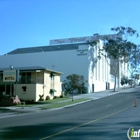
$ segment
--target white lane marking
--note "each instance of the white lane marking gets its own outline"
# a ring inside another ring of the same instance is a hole
[[[105,107],[110,107],[112,105],[110,104]]]
[[[74,130],[87,125],[90,124],[94,123],[107,118],[115,115],[128,109],[134,106],[132,105],[128,107],[118,111],[119,112],[115,112],[106,116],[104,116],[100,118],[93,120],[92,120],[88,122],[86,122],[77,126],[72,127],[68,129],[63,130],[57,133],[55,133],[51,135],[44,137],[38,140],[45,140],[51,138],[55,136],[57,136],[61,134],[63,134],[70,131]]]

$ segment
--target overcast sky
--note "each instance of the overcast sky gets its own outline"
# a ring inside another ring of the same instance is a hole
[[[110,29],[112,27],[123,26],[127,27],[129,26],[138,31],[140,35],[140,0],[0,0],[0,55],[7,53],[17,48],[30,47],[49,45],[49,39],[57,39],[75,37],[91,36],[95,33],[104,34],[108,34],[112,33]],[[133,43],[140,44],[140,38],[132,39]]]

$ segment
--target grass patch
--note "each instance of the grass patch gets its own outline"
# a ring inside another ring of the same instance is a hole
[[[32,107],[36,105],[37,104],[27,104],[23,105],[15,105],[15,107]]]
[[[55,103],[61,101],[65,101],[70,99],[72,98],[67,98],[69,97],[65,98],[60,98],[49,100],[44,101],[42,102],[49,103]]]
[[[88,98],[83,98],[81,99],[75,99],[73,102],[72,100],[65,102],[61,102],[50,104],[49,105],[40,107],[40,108],[45,109],[49,109],[63,107],[69,105],[71,105],[77,103],[78,103],[89,100]]]
[[[34,104],[30,104],[20,105],[16,105],[16,107],[35,107],[35,106],[40,108],[43,109],[49,109],[63,107],[68,105],[72,105],[73,104],[78,103],[89,100],[88,98],[74,99],[74,100],[73,102],[71,98],[59,98],[57,99],[49,100],[45,101],[41,101],[37,102]],[[44,106],[39,106],[39,105],[43,105]]]
[[[65,98],[59,98],[50,100],[40,101],[36,102],[29,104],[31,103],[28,103],[24,105],[16,105],[16,107],[32,107],[38,105],[45,105],[46,103],[46,105],[50,104],[54,104],[59,102],[63,102],[64,101],[65,102],[69,100],[70,100],[72,99],[67,97]]]

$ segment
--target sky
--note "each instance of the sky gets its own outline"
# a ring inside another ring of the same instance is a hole
[[[109,30],[113,27],[123,26],[126,27],[131,27],[136,30],[140,35],[140,0],[0,0],[0,55],[3,55],[13,50],[18,48],[22,48],[40,46],[45,46],[49,45],[49,40],[55,39],[59,39],[77,37],[91,36],[96,33],[103,34],[109,34],[114,33]],[[140,44],[140,37],[138,38],[133,38],[130,40],[136,44]]]

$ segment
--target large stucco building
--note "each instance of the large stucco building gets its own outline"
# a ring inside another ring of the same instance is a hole
[[[50,40],[50,45],[48,46],[33,47],[27,48],[19,48],[8,53],[0,56],[0,68],[6,68],[12,65],[15,67],[26,67],[39,66],[47,68],[56,71],[60,71],[64,73],[61,77],[61,81],[63,82],[63,81],[66,77],[67,76],[71,74],[76,74],[83,75],[85,79],[86,83],[87,91],[89,93],[100,91],[113,88],[114,84],[114,77],[111,73],[111,70],[104,57],[103,56],[100,60],[97,58],[98,54],[98,48],[97,46],[93,46],[86,42],[91,42],[95,39],[91,36],[87,36],[89,37],[82,37],[70,38],[62,39]],[[121,85],[120,84],[120,79],[123,74],[127,75],[127,65],[125,64],[120,64],[118,76],[117,80],[118,82],[117,86]],[[102,47],[102,41],[100,41],[98,45],[98,46]],[[113,37],[113,34],[108,36]]]

